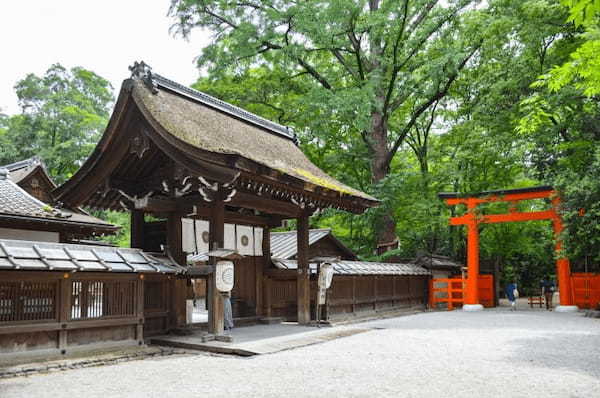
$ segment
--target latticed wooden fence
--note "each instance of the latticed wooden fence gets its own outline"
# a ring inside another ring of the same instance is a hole
[[[380,312],[414,309],[424,309],[427,303],[428,276],[380,275],[335,275],[331,287],[327,293],[327,302],[324,315],[327,319],[336,319],[359,316],[366,316]],[[282,317],[290,321],[296,320],[297,316],[296,270],[270,270],[265,272],[264,289],[264,312],[267,316]],[[316,319],[315,303],[317,292],[316,280],[311,280],[311,295],[312,319]]]
[[[149,319],[147,327],[152,330],[163,331],[168,328],[169,307],[168,294],[169,284],[166,276],[154,275],[150,276],[148,296],[144,294],[144,276],[139,274],[35,272],[0,271],[0,355],[33,350],[44,350],[49,353],[65,353],[69,349],[92,343],[106,344],[121,343],[138,344],[142,342],[146,314]]]

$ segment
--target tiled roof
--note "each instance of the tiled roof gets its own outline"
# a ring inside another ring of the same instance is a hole
[[[22,180],[28,176],[38,167],[42,169],[48,178],[49,182],[55,187],[54,183],[48,175],[44,162],[38,157],[34,155],[34,157],[5,165],[0,167],[8,169],[10,177],[13,182],[18,183]]]
[[[435,254],[425,254],[418,257],[414,262],[419,265],[429,269],[461,269],[462,265],[448,257]]]
[[[57,209],[35,198],[12,181],[6,168],[0,168],[0,215],[17,216],[44,220],[61,221],[67,223],[90,224],[117,229],[117,227],[100,219],[87,215],[64,209]]]
[[[272,257],[283,259],[289,259],[295,257],[298,251],[297,244],[297,231],[291,231],[287,232],[271,232],[271,249]],[[309,246],[313,244],[326,236],[331,234],[331,229],[311,229],[309,232]]]
[[[342,275],[430,275],[430,271],[416,264],[383,263],[377,262],[351,261],[347,261],[343,260],[333,264],[335,274]],[[297,262],[293,260],[282,260],[273,258],[273,262],[279,269],[297,269]],[[310,264],[311,270],[316,270],[316,264]]]
[[[297,253],[297,231],[289,231],[287,232],[271,232],[270,237],[271,253],[273,258],[284,259],[293,258]],[[313,244],[331,233],[331,229],[313,229],[309,231],[309,246]],[[188,256],[188,262],[194,263],[208,261],[208,256],[205,252],[198,254]]]
[[[0,213],[26,216],[42,218],[50,218],[54,219],[67,218],[61,212],[47,205],[33,197],[21,188],[9,178],[7,169],[0,169]]]
[[[143,252],[138,249],[131,249],[95,246],[8,240],[0,240],[0,269],[19,270],[76,271],[111,272],[179,273],[182,269],[166,258],[158,258]]]

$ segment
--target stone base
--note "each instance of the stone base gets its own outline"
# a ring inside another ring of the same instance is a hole
[[[564,306],[560,305],[554,308],[556,309],[553,309],[557,312],[576,312],[579,310],[577,306],[574,305],[570,306]]]
[[[482,311],[484,307],[480,304],[464,304],[462,308],[463,311],[467,312],[471,312]]]

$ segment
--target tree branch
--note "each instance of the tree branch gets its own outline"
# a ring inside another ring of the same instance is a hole
[[[394,143],[386,158],[386,163],[389,165],[392,159],[421,114],[427,110],[430,106],[441,99],[446,95],[454,81],[456,80],[461,70],[465,67],[468,62],[481,46],[482,42],[480,41],[472,50],[461,62],[454,73],[449,78],[445,85],[426,101],[419,106],[418,106],[408,122],[402,130]]]

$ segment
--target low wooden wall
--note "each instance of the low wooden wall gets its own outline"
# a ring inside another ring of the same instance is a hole
[[[325,308],[324,317],[329,320],[339,320],[356,317],[366,317],[385,312],[426,309],[428,297],[428,276],[374,275],[357,276],[335,275],[331,287],[327,293],[327,304]],[[270,270],[265,272],[264,287],[264,312],[267,317],[282,317],[289,321],[297,320],[296,270]],[[317,289],[316,281],[311,279],[311,305],[312,319],[316,319],[315,304]]]
[[[22,356],[42,356],[49,357],[71,353],[84,349],[99,349],[117,346],[142,344],[144,336],[144,322],[145,310],[151,307],[144,293],[144,276],[139,274],[39,272],[0,271],[0,361]],[[150,279],[158,277],[155,282],[166,283],[166,276],[151,275]],[[157,319],[163,318],[168,319],[168,314],[155,314]]]
[[[327,293],[326,316],[328,320],[333,320],[366,316],[380,313],[407,310],[421,310],[426,308],[428,293],[428,276],[378,275],[352,276],[337,275],[333,279],[332,285]]]
[[[144,322],[143,333],[144,337],[148,337],[163,334],[169,331],[173,325],[172,308],[175,304],[173,301],[173,289],[175,289],[175,277],[170,277],[162,275],[149,274],[144,276]]]
[[[281,317],[288,321],[297,321],[297,274],[296,270],[268,270],[264,272],[263,283],[263,297],[264,308],[263,312],[266,317]]]

